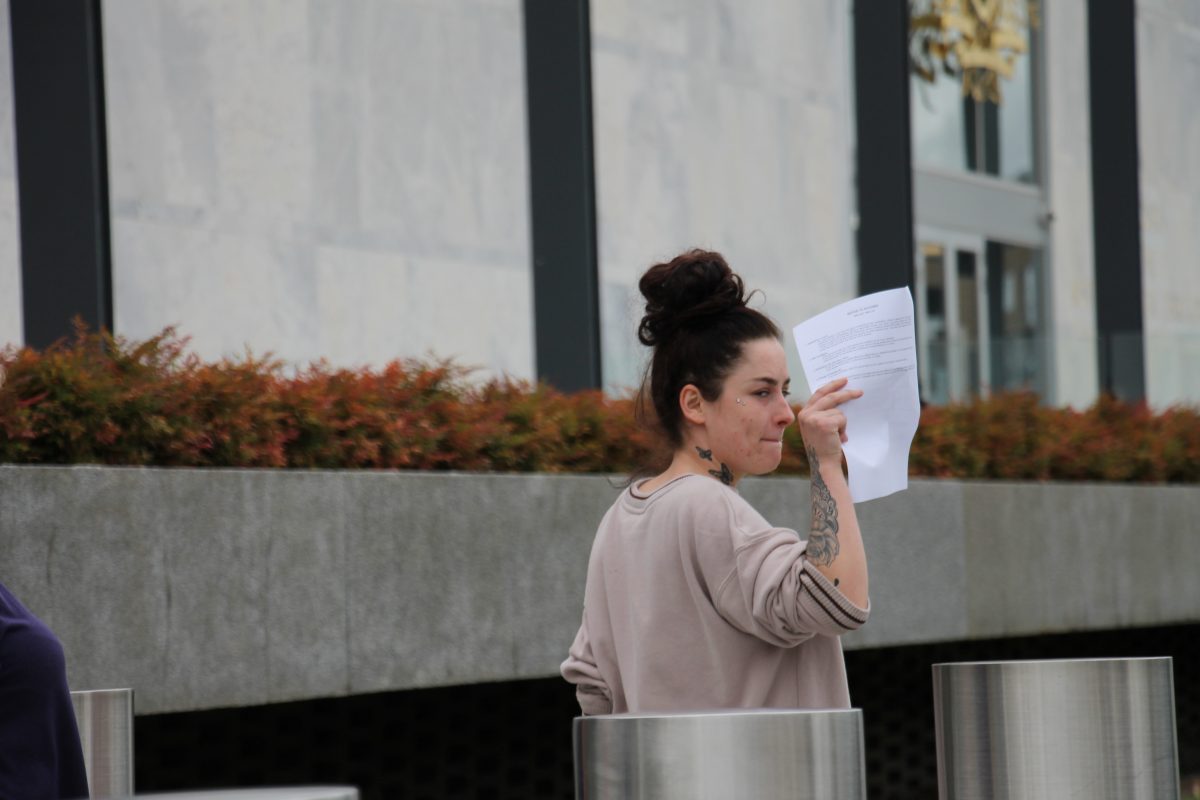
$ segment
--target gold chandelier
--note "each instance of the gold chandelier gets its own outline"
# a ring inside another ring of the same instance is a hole
[[[1027,33],[1039,24],[1036,0],[910,0],[910,59],[914,73],[932,83],[939,72],[961,79],[963,96],[969,95],[977,102],[990,101],[1000,105],[1002,98],[999,77],[1011,78],[1017,58],[1029,51]]]

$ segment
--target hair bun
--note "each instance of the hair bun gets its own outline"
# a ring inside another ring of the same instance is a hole
[[[743,281],[731,269],[719,253],[694,249],[667,262],[654,265],[640,279],[639,288],[646,301],[645,313],[639,325],[638,338],[644,345],[653,347],[670,338],[679,330],[700,324],[746,305]]]

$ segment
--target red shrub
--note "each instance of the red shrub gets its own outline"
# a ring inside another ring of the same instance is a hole
[[[0,462],[324,468],[444,469],[567,472],[626,472],[654,461],[655,439],[635,423],[631,398],[610,398],[595,390],[565,395],[547,386],[506,379],[471,384],[468,371],[449,362],[397,360],[380,369],[336,369],[319,362],[289,377],[279,361],[251,356],[207,364],[185,352],[186,342],[171,329],[140,343],[78,327],[74,336],[42,351],[9,348],[0,355]],[[971,478],[1200,482],[1200,409],[1177,407],[1155,414],[1143,404],[1131,405],[1104,396],[1085,412],[1044,407],[1031,393],[1012,393],[959,405],[925,408],[910,454],[912,475]],[[807,464],[797,426],[787,430],[781,473],[807,473]]]

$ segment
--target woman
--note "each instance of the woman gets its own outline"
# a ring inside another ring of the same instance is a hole
[[[61,645],[53,633],[0,583],[0,798],[16,800],[52,800],[87,797],[89,792],[77,725],[66,680],[64,652]]]
[[[642,482],[634,479],[602,519],[589,561],[582,625],[562,669],[586,714],[727,708],[846,708],[849,698],[839,635],[863,625],[869,613],[867,566],[861,536],[841,464],[846,419],[837,406],[862,395],[841,379],[816,389],[798,417],[812,475],[811,524],[806,536],[770,524],[735,491],[743,476],[772,472],[781,460],[783,430],[796,419],[788,400],[789,378],[779,330],[766,316],[748,306],[742,281],[716,252],[692,251],[649,269],[639,283],[647,308],[639,328],[639,340],[654,350],[638,402],[652,405],[654,422],[672,450],[667,469]]]

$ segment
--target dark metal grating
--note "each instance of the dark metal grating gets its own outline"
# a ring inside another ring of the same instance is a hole
[[[574,798],[570,723],[577,710],[571,687],[556,678],[355,696],[253,707],[145,716],[136,718],[136,778],[138,792],[218,787],[316,783],[348,783],[361,787],[363,799],[450,800],[461,798]],[[853,703],[864,710],[869,796],[874,800],[931,800],[937,796],[932,706],[931,664],[954,661],[1086,657],[1173,656],[1181,768],[1185,774],[1200,773],[1200,625],[871,649],[847,653]]]

